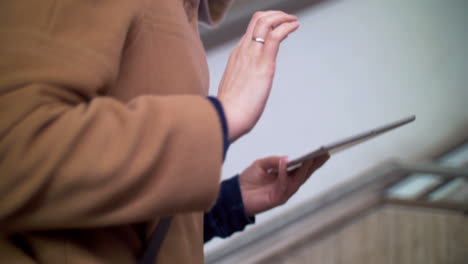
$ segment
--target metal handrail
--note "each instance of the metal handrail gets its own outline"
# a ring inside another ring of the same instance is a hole
[[[296,208],[282,216],[280,221],[270,221],[260,226],[253,231],[243,235],[232,241],[229,245],[208,253],[206,256],[206,263],[216,263],[224,258],[238,254],[245,249],[246,251],[250,246],[270,240],[276,231],[298,223],[303,219],[310,217],[319,213],[326,208],[342,201],[348,196],[360,191],[363,188],[376,184],[381,186],[377,188],[381,194],[381,202],[391,202],[392,200],[385,197],[385,189],[407,177],[414,173],[426,173],[438,175],[452,179],[461,177],[467,179],[468,177],[468,168],[458,168],[442,166],[431,163],[414,163],[395,161],[389,161],[369,172],[344,184],[320,197],[311,200]],[[466,207],[456,207],[461,208],[466,212]]]

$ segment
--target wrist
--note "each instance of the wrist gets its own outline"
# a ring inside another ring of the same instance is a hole
[[[229,135],[229,130],[226,115],[222,105],[220,101],[216,98],[212,96],[208,96],[207,99],[212,103],[216,110],[221,123],[223,135],[223,161],[226,157],[226,154],[230,144]]]
[[[246,187],[244,182],[242,178],[242,174],[240,174],[239,177],[239,187],[243,203],[244,209],[245,214],[249,217],[255,217],[255,215],[259,212],[256,212],[255,208],[252,208],[252,205],[256,203],[252,203],[254,202],[250,200],[252,194],[248,191],[251,190],[247,187]]]
[[[218,99],[223,107],[227,123],[228,131],[228,137],[230,142],[232,143],[246,133],[246,130],[242,124],[242,121],[238,120],[240,119],[236,117],[235,111],[235,107],[233,107],[230,101],[224,97],[218,96]]]

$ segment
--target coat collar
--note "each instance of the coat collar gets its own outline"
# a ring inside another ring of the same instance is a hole
[[[200,3],[198,11],[198,17],[199,21],[207,25],[212,26],[218,24],[221,20],[233,1],[231,0],[200,0]]]

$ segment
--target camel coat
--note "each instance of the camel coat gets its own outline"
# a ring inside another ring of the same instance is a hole
[[[173,215],[173,221],[156,263],[203,263],[203,212],[209,210],[217,197],[223,153],[222,127],[215,108],[205,97],[208,91],[208,71],[204,50],[197,31],[198,0],[2,0],[0,7],[0,263],[87,263],[134,263],[140,255],[148,237],[160,217]],[[209,0],[212,16],[217,21],[228,5],[228,0]]]

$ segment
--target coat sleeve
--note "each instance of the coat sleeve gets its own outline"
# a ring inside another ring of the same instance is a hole
[[[35,1],[16,0],[1,2],[0,8],[0,233],[35,230],[92,227],[132,223],[182,212],[208,210],[215,201],[218,190],[223,151],[222,129],[216,110],[206,98],[199,96],[141,96],[125,104],[111,98],[98,95],[116,80],[122,50],[137,9],[135,1],[102,1],[54,0]]]
[[[250,217],[246,214],[239,183],[239,175],[235,176],[222,182],[216,203],[210,211],[204,214],[204,242],[206,243],[214,237],[220,237],[225,238],[230,236],[235,232],[244,230],[245,226],[255,223],[255,217]]]

